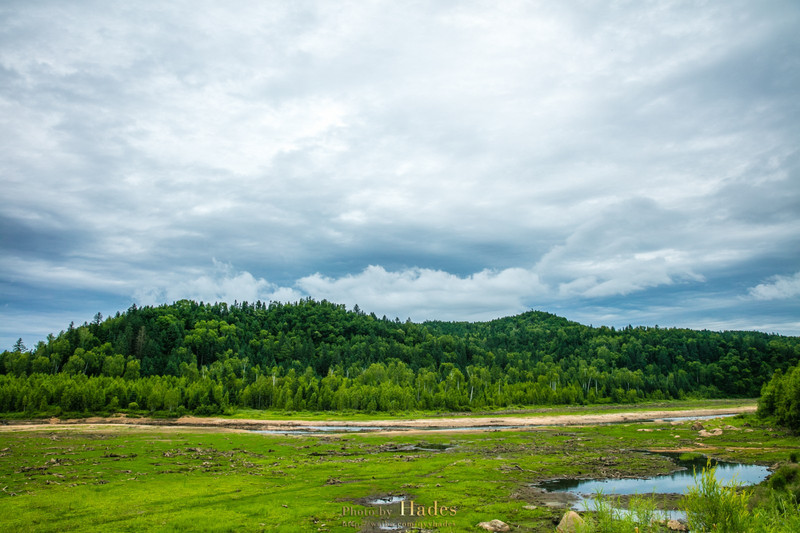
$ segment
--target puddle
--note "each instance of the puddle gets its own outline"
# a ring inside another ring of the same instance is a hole
[[[439,443],[420,442],[419,444],[413,446],[411,450],[418,451],[445,451],[456,447],[456,445]]]
[[[669,474],[640,479],[623,478],[579,480],[573,479],[565,479],[542,482],[534,485],[548,492],[567,492],[575,498],[572,508],[577,511],[594,511],[593,496],[599,492],[608,497],[631,495],[670,494],[683,494],[695,485],[694,471],[699,476],[702,470],[707,464],[707,458],[703,456],[688,460],[681,460],[677,453],[659,453],[670,458],[682,469]],[[770,472],[766,466],[720,461],[711,459],[711,467],[716,466],[715,478],[726,486],[734,482],[743,485],[751,485],[758,484],[769,476]],[[685,514],[675,511],[662,511],[669,518],[682,518]]]
[[[363,511],[362,518],[358,518],[353,522],[348,522],[348,526],[356,528],[359,533],[375,533],[383,531],[410,531],[416,518],[410,517],[400,517],[401,505],[406,505],[411,500],[411,496],[404,494],[384,494],[357,499],[353,502]],[[355,515],[358,516],[358,510]]]
[[[677,421],[704,420],[709,420],[719,418],[727,418],[737,416],[735,412],[734,414],[720,414],[714,415],[692,416],[670,417],[664,417],[657,420],[668,422]]]
[[[389,496],[374,498],[376,499],[367,500],[367,505],[389,505],[407,501],[407,497],[404,495],[399,496]]]
[[[371,432],[384,431],[388,428],[384,426],[303,426],[302,428],[298,428],[274,430],[255,430],[254,433],[267,434],[296,435],[323,435],[329,433],[350,433]]]

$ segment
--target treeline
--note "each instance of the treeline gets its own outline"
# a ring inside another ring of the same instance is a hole
[[[795,431],[800,431],[800,365],[789,369],[784,373],[778,370],[769,382],[764,385],[758,405],[758,415],[765,417],[772,417],[780,425],[791,428]]]
[[[21,341],[0,358],[0,412],[62,410],[71,411],[96,411],[131,408],[165,411],[219,412],[230,406],[289,409],[390,411],[412,409],[475,409],[518,405],[620,402],[693,396],[707,397],[756,396],[776,370],[785,370],[800,359],[800,339],[754,332],[714,332],[652,327],[598,328],[581,325],[539,310],[488,322],[401,322],[332,303],[307,299],[293,304],[265,303],[204,304],[186,300],[156,307],[134,307],[105,320],[99,313],[91,323],[71,327],[28,350]]]

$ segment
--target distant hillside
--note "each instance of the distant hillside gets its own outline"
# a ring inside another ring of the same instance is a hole
[[[531,404],[634,401],[649,398],[744,396],[756,398],[775,370],[785,370],[800,359],[800,338],[752,332],[716,332],[642,327],[621,329],[589,327],[537,310],[488,322],[400,322],[328,302],[307,299],[293,304],[264,303],[204,304],[186,300],[156,307],[132,307],[124,313],[68,329],[29,350],[18,348],[0,355],[0,412],[56,407],[94,410],[134,405],[152,410],[196,409],[211,404],[216,411],[230,405],[298,409],[462,409]],[[101,389],[93,403],[83,398],[66,405],[51,383],[83,383],[96,378]],[[165,394],[127,390],[140,383],[158,383],[165,391],[176,390],[167,402]],[[30,387],[41,387],[38,402],[16,398]],[[203,384],[205,397],[190,401],[188,389]],[[126,391],[109,393],[110,382]]]

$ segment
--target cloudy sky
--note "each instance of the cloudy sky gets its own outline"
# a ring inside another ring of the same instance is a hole
[[[389,1],[175,2],[5,1],[0,9],[0,348],[9,348],[19,336],[30,347],[49,333],[130,307],[188,298],[205,301],[326,299],[394,318],[484,320],[539,308],[586,324],[675,326],[800,334],[800,3],[792,0],[686,2],[654,1],[403,2]]]

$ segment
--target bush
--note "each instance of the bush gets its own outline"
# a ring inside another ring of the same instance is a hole
[[[629,502],[629,507],[628,511],[622,510],[618,497],[615,503],[598,491],[594,499],[594,507],[596,514],[594,520],[588,518],[584,530],[599,533],[628,533],[634,531],[645,533],[661,531],[658,521],[659,517],[654,497],[645,497],[638,495],[633,496]]]
[[[686,510],[688,526],[691,531],[717,531],[723,533],[729,533],[750,531],[747,525],[750,517],[750,512],[748,506],[751,494],[749,490],[741,490],[738,484],[724,485],[715,478],[716,467],[711,467],[709,460],[699,478],[695,474],[695,486],[689,489],[683,501],[683,506]]]
[[[194,414],[202,416],[215,415],[220,414],[220,410],[218,405],[202,405],[194,409]]]
[[[800,530],[800,509],[797,498],[792,495],[785,496],[773,493],[768,504],[754,509],[749,531],[761,531],[773,533],[795,533]]]
[[[769,484],[770,488],[777,491],[787,490],[788,486],[798,483],[799,479],[798,478],[798,467],[794,465],[787,465],[782,466],[769,477]]]

